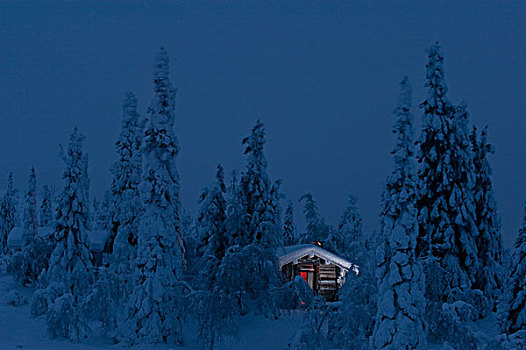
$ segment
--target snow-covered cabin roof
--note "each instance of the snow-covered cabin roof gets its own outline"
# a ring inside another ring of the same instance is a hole
[[[91,251],[103,251],[106,243],[111,233],[107,231],[88,231],[89,246]],[[10,249],[18,249],[22,247],[23,227],[17,226],[12,229],[8,237],[7,243]],[[39,236],[44,237],[48,237],[54,233],[54,227],[38,227],[37,230]]]
[[[11,231],[9,235],[7,240],[8,248],[12,249],[16,249],[21,248],[23,239],[23,235],[24,231],[21,226],[15,226]],[[39,237],[49,237],[53,233],[54,227],[38,227],[37,230]]]
[[[289,263],[293,263],[306,256],[312,257],[317,256],[346,270],[350,270],[352,267],[357,268],[357,266],[349,261],[339,256],[316,245],[310,244],[303,244],[301,245],[287,246],[280,248],[276,251],[280,266],[283,266]]]

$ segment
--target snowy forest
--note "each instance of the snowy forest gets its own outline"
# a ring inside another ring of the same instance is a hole
[[[82,130],[75,128],[59,155],[63,162],[62,188],[38,183],[38,169],[30,168],[26,189],[15,188],[12,174],[0,201],[0,296],[3,313],[14,315],[20,310],[27,310],[27,317],[20,324],[35,322],[44,330],[40,335],[49,348],[78,348],[89,345],[104,348],[145,348],[228,349],[245,340],[243,348],[277,347],[256,337],[246,340],[246,328],[254,325],[287,333],[282,349],[526,349],[526,210],[511,253],[504,248],[492,177],[491,156],[495,152],[488,127],[474,126],[466,102],[456,105],[449,101],[441,46],[437,42],[428,48],[424,85],[428,93],[423,101],[413,102],[410,78],[403,77],[392,93],[399,98],[392,115],[392,167],[382,191],[378,230],[364,233],[358,198],[350,193],[340,221],[334,226],[320,214],[314,193],[305,193],[298,202],[289,201],[280,188],[280,179],[269,176],[265,151],[266,133],[263,115],[241,139],[247,166],[227,174],[219,163],[198,199],[199,211],[192,213],[181,204],[177,160],[180,149],[175,111],[177,82],[171,80],[169,55],[163,47],[155,56],[153,71],[153,96],[145,114],[140,111],[135,93],[125,92],[122,104],[121,129],[115,147],[111,184],[100,201],[90,194],[89,163]],[[301,275],[287,280],[282,272],[277,252],[284,248],[321,243],[324,249],[354,265],[334,300],[328,301],[316,293]],[[305,225],[300,230],[294,221],[294,212],[303,214]],[[422,130],[415,130],[415,116],[422,117]]]

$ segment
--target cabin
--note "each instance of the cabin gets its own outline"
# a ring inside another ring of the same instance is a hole
[[[91,254],[91,258],[93,266],[101,266],[103,262],[103,254],[109,252],[110,232],[106,231],[102,231],[92,230],[93,231],[88,231],[89,247]],[[9,250],[18,251],[22,249],[23,243],[28,238],[24,236],[24,231],[22,227],[18,226],[13,228],[8,236],[7,243]],[[38,227],[37,232],[40,237],[47,238],[51,237],[54,232],[54,227]]]
[[[343,258],[327,250],[322,248],[320,241],[313,244],[306,244],[290,246],[286,246],[278,249],[277,256],[282,273],[287,280],[292,281],[297,276],[301,276],[313,290],[317,294],[324,297],[329,302],[336,301],[338,291],[344,283],[347,274],[351,271],[357,275],[359,272],[358,266]]]

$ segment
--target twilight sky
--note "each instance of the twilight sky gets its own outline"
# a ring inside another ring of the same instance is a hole
[[[114,143],[119,133],[122,102],[125,90],[137,92],[140,111],[143,115],[152,96],[152,60],[161,45],[170,53],[172,82],[178,88],[175,129],[182,148],[178,161],[183,203],[188,210],[195,211],[198,192],[212,180],[216,164],[221,161],[227,172],[245,167],[241,141],[257,118],[262,118],[267,130],[266,154],[271,175],[283,181],[282,190],[295,204],[297,223],[302,223],[298,198],[307,191],[313,192],[323,215],[336,225],[349,192],[357,195],[367,234],[377,226],[382,185],[391,168],[393,111],[402,75],[408,75],[413,85],[413,110],[419,131],[421,112],[417,105],[424,99],[425,49],[437,40],[442,44],[450,101],[467,101],[472,123],[490,126],[490,139],[497,148],[492,161],[496,194],[501,215],[505,242],[509,247],[521,222],[526,192],[526,115],[524,105],[526,97],[526,3],[511,1],[447,1],[300,1],[84,2],[35,2],[1,1],[0,11],[0,190],[4,191],[8,171],[13,171],[18,188],[25,191],[30,165],[36,167],[39,184],[56,184],[60,191],[63,163],[58,157],[59,143],[65,144],[75,124],[86,136],[85,147],[90,156],[91,192],[99,197],[112,181],[108,168],[115,160]]]

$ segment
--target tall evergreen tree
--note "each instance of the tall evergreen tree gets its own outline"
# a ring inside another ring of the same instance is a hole
[[[443,61],[439,45],[435,44],[428,50],[429,60],[427,65],[426,84],[429,89],[428,98],[420,105],[424,110],[423,129],[419,144],[418,160],[422,164],[419,174],[419,233],[416,252],[418,257],[429,257],[436,260],[444,272],[444,278],[439,279],[440,286],[433,286],[431,299],[442,302],[457,300],[459,295],[471,288],[477,264],[475,241],[477,230],[474,222],[475,218],[474,202],[471,190],[473,185],[472,161],[467,130],[467,112],[463,104],[457,108],[451,105],[446,96],[447,88],[444,80]]]
[[[87,227],[89,229],[91,229],[91,222],[89,218],[91,214],[90,211],[89,202],[90,180],[88,172],[89,162],[89,154],[84,152],[80,160],[81,176],[80,183],[85,193],[85,200],[87,205],[86,208],[88,214]]]
[[[118,156],[117,162],[113,165],[112,172],[114,176],[111,187],[113,203],[112,231],[115,236],[113,247],[113,265],[127,264],[135,258],[136,250],[139,220],[142,213],[142,205],[138,188],[141,179],[142,161],[141,149],[142,125],[137,108],[137,99],[134,93],[127,92],[122,106],[123,111],[120,136],[115,145]]]
[[[283,244],[281,230],[279,203],[279,182],[271,182],[266,172],[267,164],[263,152],[263,146],[265,141],[263,124],[258,120],[251,131],[251,135],[243,139],[248,160],[246,170],[242,175],[237,199],[229,203],[229,214],[235,215],[227,220],[228,227],[234,229],[231,247],[223,259],[219,273],[223,282],[227,286],[225,292],[232,298],[237,298],[239,311],[243,314],[250,311],[261,313],[270,314],[277,311],[276,302],[273,298],[273,294],[279,283],[277,262],[272,249]],[[233,271],[244,271],[241,276]]]
[[[110,231],[112,212],[112,205],[109,191],[105,191],[104,196],[102,201],[98,201],[94,198],[91,215],[92,218],[91,223],[91,229],[94,230]]]
[[[506,292],[500,312],[501,319],[500,323],[506,349],[514,348],[519,349],[526,347],[526,281],[524,277],[526,274],[526,208],[525,206],[522,227],[520,228],[514,245],[513,259],[513,268],[509,273],[506,285]]]
[[[450,119],[454,109],[447,98],[447,88],[444,78],[443,59],[438,42],[428,50],[429,60],[426,66],[426,82],[425,86],[429,88],[427,99],[420,106],[424,111],[422,133],[419,142],[418,160],[422,165],[419,172],[420,184],[420,197],[418,206],[421,225],[419,225],[419,235],[417,243],[417,255],[422,256],[432,255],[432,244],[443,241],[444,229],[450,225],[440,225],[442,221],[448,219],[446,193],[449,187],[444,181],[448,174],[444,173],[450,168],[441,165],[447,160],[446,155],[449,155]],[[440,231],[435,230],[436,227],[442,227]],[[447,234],[452,234],[449,230]]]
[[[197,221],[197,228],[201,244],[198,248],[198,253],[200,257],[197,280],[198,292],[195,303],[199,326],[198,330],[199,334],[198,339],[202,348],[213,349],[218,339],[225,335],[234,333],[237,327],[239,315],[236,311],[237,300],[224,291],[229,287],[224,285],[224,281],[220,272],[222,261],[230,244],[227,228],[227,215],[226,188],[224,181],[223,168],[218,164],[215,184],[202,193],[199,201],[201,205]]]
[[[463,101],[455,110],[451,124],[452,138],[452,149],[450,161],[452,166],[453,174],[451,184],[451,192],[449,196],[449,203],[451,214],[453,233],[452,240],[455,242],[452,251],[456,255],[455,259],[465,273],[469,280],[465,286],[475,288],[475,277],[480,265],[477,253],[476,241],[479,235],[476,223],[475,201],[473,195],[473,188],[475,184],[475,175],[473,171],[473,155],[471,151],[471,143],[469,139],[467,107]]]
[[[303,244],[307,244],[312,243],[318,241],[326,241],[328,233],[328,228],[324,220],[319,213],[317,204],[313,197],[312,193],[306,193],[300,197],[300,201],[304,201],[304,207],[303,212],[305,216],[305,220],[306,224],[305,231],[299,238],[299,243]]]
[[[331,324],[329,328],[329,337],[333,340],[335,344],[344,349],[369,349],[369,340],[372,335],[375,319],[377,312],[377,300],[378,294],[375,273],[374,257],[373,252],[367,249],[365,238],[360,241],[355,241],[355,246],[356,250],[362,250],[350,260],[357,265],[347,274],[346,280],[339,292],[338,298],[340,302],[337,310],[330,315],[331,320]]]
[[[33,166],[30,171],[28,182],[28,188],[26,196],[24,215],[23,221],[24,235],[24,244],[26,244],[37,235],[38,220],[37,209],[37,189],[36,172]]]
[[[82,307],[82,300],[91,280],[91,265],[87,234],[88,228],[88,189],[89,179],[87,173],[87,159],[83,151],[82,144],[84,138],[76,127],[70,137],[67,153],[61,155],[66,165],[63,176],[64,188],[60,196],[54,236],[55,245],[49,261],[46,279],[62,291],[49,307],[46,316],[48,333],[51,338],[64,337],[74,340],[79,340],[87,334],[88,328],[85,322]],[[56,287],[50,286],[51,289]]]
[[[362,219],[356,204],[358,199],[353,195],[349,195],[347,204],[341,217],[337,230],[331,230],[326,245],[328,249],[338,253],[356,264],[360,264],[359,259],[361,259],[360,255],[363,253],[365,238],[362,231]]]
[[[480,136],[474,127],[471,134],[471,142],[473,153],[473,160],[475,179],[473,194],[475,202],[476,212],[476,223],[479,234],[476,240],[477,253],[480,264],[475,277],[474,287],[482,291],[484,296],[488,298],[489,304],[494,310],[503,286],[503,248],[500,227],[500,219],[498,214],[491,176],[493,172],[487,156],[495,153],[494,146],[487,141],[487,127],[481,131]]]
[[[446,97],[447,88],[444,80],[443,59],[439,45],[435,44],[428,51],[429,57],[426,76],[426,85],[429,89],[427,98],[421,105],[424,111],[423,128],[419,143],[418,161],[422,164],[419,171],[418,202],[418,212],[419,234],[417,239],[416,254],[422,261],[426,278],[426,317],[428,321],[428,341],[434,342],[447,341],[454,346],[467,349],[476,347],[476,341],[464,321],[477,319],[483,315],[484,305],[480,302],[481,292],[473,289],[475,277],[480,265],[475,244],[478,233],[475,222],[476,216],[473,194],[474,177],[473,168],[473,157],[467,128],[468,116],[465,104],[454,107]]]
[[[401,91],[397,107],[394,112],[397,118],[393,131],[397,138],[396,144],[392,153],[394,157],[394,164],[392,172],[386,183],[383,198],[383,207],[381,219],[381,228],[383,232],[383,236],[387,238],[386,246],[379,258],[377,271],[378,285],[378,305],[375,326],[371,344],[374,349],[427,349],[426,334],[426,325],[424,320],[425,302],[424,292],[425,285],[422,265],[416,257],[415,250],[418,228],[416,204],[417,195],[416,190],[416,176],[414,170],[413,119],[410,111],[411,107],[411,90],[407,77],[401,81]]]
[[[48,185],[44,185],[42,192],[42,201],[40,207],[40,226],[45,227],[52,226],[54,222],[54,216],[53,199]]]
[[[289,201],[286,209],[284,217],[283,230],[283,241],[284,245],[289,246],[294,244],[295,242],[295,229],[293,211],[293,205],[291,201]]]
[[[17,191],[14,187],[13,182],[13,176],[10,172],[8,179],[7,189],[2,198],[0,202],[0,229],[1,247],[3,255],[8,253],[8,247],[7,243],[8,237],[11,231],[15,225],[17,220],[17,209],[18,205],[17,198]]]
[[[372,334],[377,307],[377,288],[375,275],[374,254],[369,249],[366,238],[362,231],[362,220],[356,205],[356,198],[350,195],[345,209],[340,220],[337,230],[328,227],[324,230],[330,234],[326,244],[328,249],[342,255],[355,265],[348,273],[344,284],[340,290],[338,295],[340,302],[336,312],[330,312],[329,338],[339,347],[346,349],[369,349],[369,339]]]
[[[231,176],[231,182],[228,187],[226,196],[227,208],[227,223],[226,221],[227,230],[229,233],[229,237],[231,245],[235,245],[239,244],[242,235],[241,230],[241,223],[243,215],[240,199],[240,188],[238,172],[234,170]]]
[[[280,232],[279,181],[272,183],[267,174],[267,163],[263,152],[263,148],[265,141],[265,133],[263,124],[259,119],[252,129],[251,135],[243,139],[242,143],[246,146],[245,153],[248,158],[248,162],[246,170],[241,178],[241,202],[244,212],[244,217],[242,223],[242,228],[246,242],[240,241],[241,245],[256,242],[260,243],[264,248],[275,247],[282,244],[282,238]]]
[[[53,245],[52,239],[50,235],[46,237],[39,234],[37,229],[38,223],[37,209],[36,174],[35,169],[32,167],[28,181],[28,188],[26,196],[23,221],[23,243],[22,250],[15,253],[11,262],[7,270],[12,273],[15,279],[20,283],[25,286],[29,285],[35,282],[43,270],[47,268]]]
[[[225,197],[226,193],[226,187],[224,181],[224,175],[222,165],[217,165],[216,182],[213,187],[204,190],[199,199],[201,206],[197,219],[197,227],[199,240],[200,244],[197,249],[199,256],[204,257],[208,255],[212,255],[220,261],[224,255],[227,248],[231,243],[226,231],[226,201]]]
[[[182,343],[181,320],[183,316],[182,292],[181,287],[184,249],[180,232],[179,178],[175,161],[180,148],[173,129],[174,121],[175,91],[170,82],[169,75],[169,59],[165,48],[161,49],[155,60],[154,73],[154,98],[148,110],[149,117],[144,130],[142,149],[143,161],[142,178],[139,187],[144,209],[144,213],[140,221],[138,233],[137,257],[135,265],[135,287],[129,299],[127,317],[120,326],[122,340],[128,343]]]

